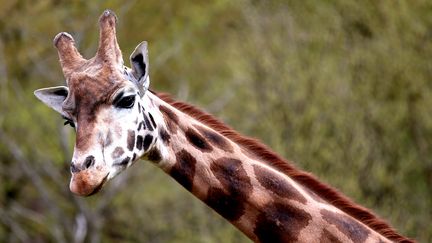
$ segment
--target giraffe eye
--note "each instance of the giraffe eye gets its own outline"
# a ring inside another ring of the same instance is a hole
[[[135,96],[133,95],[129,96],[122,97],[117,103],[116,101],[115,105],[116,107],[121,108],[129,108],[133,107],[133,106],[135,102]]]

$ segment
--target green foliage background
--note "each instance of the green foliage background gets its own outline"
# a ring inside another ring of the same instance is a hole
[[[387,220],[402,233],[421,242],[432,242],[432,61],[432,3],[426,0],[406,1],[383,0],[377,1],[334,0],[324,1],[228,1],[154,1],[34,1],[0,0],[0,242],[185,242],[248,242],[243,235],[183,189],[160,170],[143,161],[108,184],[101,193],[90,198],[77,198],[68,191],[69,165],[75,135],[70,128],[62,126],[61,118],[33,97],[33,89],[65,84],[51,40],[59,31],[68,31],[74,36],[81,52],[88,58],[95,53],[98,35],[97,19],[105,8],[113,9],[119,17],[118,38],[126,58],[141,40],[149,40],[152,84],[153,89],[167,92],[207,110],[244,134],[258,138],[301,168],[311,172]]]

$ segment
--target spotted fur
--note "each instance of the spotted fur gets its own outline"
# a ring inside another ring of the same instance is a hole
[[[132,151],[134,147],[135,143],[135,131],[131,130],[128,131],[127,142],[127,146],[128,150]]]
[[[239,219],[245,212],[245,206],[243,202],[239,201],[237,197],[233,197],[230,193],[225,191],[222,189],[215,187],[211,187],[207,193],[207,197],[204,201],[205,203],[226,219],[230,221],[235,221]]]
[[[159,150],[155,148],[154,148],[150,150],[147,155],[148,160],[152,161],[153,162],[157,163],[161,161],[162,157]]]
[[[214,187],[210,188],[205,202],[216,211],[228,220],[233,221],[238,220],[245,212],[245,207],[244,203],[252,191],[252,186],[248,175],[242,166],[242,162],[236,159],[228,158],[221,158],[216,160],[211,164],[210,168],[213,174],[219,181],[223,187],[222,189]]]
[[[328,230],[324,229],[321,234],[320,237],[319,242],[322,243],[342,243],[337,237],[330,232]]]
[[[192,190],[193,183],[193,179],[195,172],[195,166],[197,162],[196,160],[190,153],[183,149],[175,154],[177,162],[171,170],[170,175],[185,188],[190,191]]]
[[[161,138],[165,145],[169,146],[171,137],[164,128],[160,128],[159,131],[159,137]]]
[[[140,131],[143,127],[145,130],[145,126],[142,126],[145,124],[143,122],[139,122],[137,130]]]
[[[153,140],[153,136],[149,134],[147,134],[144,139],[143,146],[142,150],[143,149],[145,151],[147,151],[150,146],[150,144],[151,144]]]
[[[286,204],[276,203],[271,203],[263,207],[263,211],[257,218],[257,222],[254,231],[260,242],[294,242],[298,240],[299,232],[308,225],[312,218],[310,214],[303,210]]]
[[[112,156],[114,159],[118,158],[124,154],[124,151],[122,147],[116,147],[114,151],[112,152]]]
[[[188,141],[196,148],[202,151],[203,152],[211,152],[213,149],[206,140],[193,129],[191,128],[190,128],[185,131],[185,135]]]
[[[176,134],[179,121],[179,120],[178,116],[169,109],[163,105],[161,105],[160,104],[159,109],[162,114],[164,118],[164,120],[168,129],[171,134]]]
[[[288,199],[295,200],[304,204],[306,204],[306,198],[296,189],[290,184],[280,176],[276,174],[269,171],[269,169],[258,165],[253,165],[255,175],[260,184],[269,191],[281,197]]]
[[[154,129],[149,120],[146,114],[144,113],[143,112],[143,116],[145,124],[148,130],[153,131]]]
[[[193,126],[200,132],[202,136],[214,146],[215,146],[224,151],[231,152],[233,152],[233,148],[231,144],[227,141],[227,139],[215,132],[198,125]]]
[[[139,150],[141,150],[143,145],[143,137],[142,135],[138,135],[136,139],[136,148]]]
[[[154,128],[157,128],[157,125],[151,113],[148,113],[149,115],[150,120]]]
[[[104,146],[107,147],[111,145],[113,141],[112,134],[112,133],[110,130],[107,134],[106,139],[104,143]]]
[[[337,214],[328,210],[323,209],[320,211],[324,219],[329,223],[334,225],[344,234],[355,242],[365,242],[365,241],[370,233],[370,231],[366,228],[362,226],[357,222],[348,216]]]
[[[346,197],[327,185],[321,182],[309,173],[299,170],[290,163],[283,159],[278,155],[273,152],[264,145],[253,139],[242,136],[238,133],[212,116],[188,104],[173,100],[169,95],[154,93],[165,102],[181,112],[186,114],[201,123],[207,126],[238,145],[244,154],[251,154],[254,159],[259,160],[268,165],[285,174],[301,185],[314,193],[323,200],[338,208],[355,219],[360,221],[386,238],[398,242],[414,242],[398,233],[384,221],[373,214],[365,208],[354,203]],[[179,122],[175,114],[170,111],[167,107],[161,105],[163,113],[165,118],[172,121],[172,117],[176,117],[175,125]],[[171,117],[167,114],[172,113]],[[210,205],[211,202],[205,201]]]

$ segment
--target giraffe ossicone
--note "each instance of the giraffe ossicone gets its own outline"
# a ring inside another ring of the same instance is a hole
[[[148,47],[147,42],[140,43],[130,57],[131,68],[124,66],[123,59],[116,37],[117,18],[112,11],[106,10],[99,19],[100,33],[99,45],[96,55],[90,59],[83,58],[76,48],[73,37],[65,32],[59,33],[54,39],[67,85],[36,90],[36,97],[62,115],[76,131],[76,140],[72,159],[70,188],[73,193],[83,196],[88,196],[97,193],[107,182],[141,158],[154,163],[197,197],[229,221],[254,241],[261,242],[413,242],[399,234],[383,221],[307,173],[299,170],[255,140],[242,136],[215,118],[190,105],[173,100],[168,96],[150,91]]]

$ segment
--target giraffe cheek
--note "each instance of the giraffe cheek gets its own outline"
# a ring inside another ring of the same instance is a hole
[[[75,194],[81,196],[89,196],[94,194],[98,192],[103,186],[107,180],[108,176],[107,172],[95,169],[90,169],[88,170],[84,170],[80,172],[72,174],[72,177],[70,183],[70,190]]]

